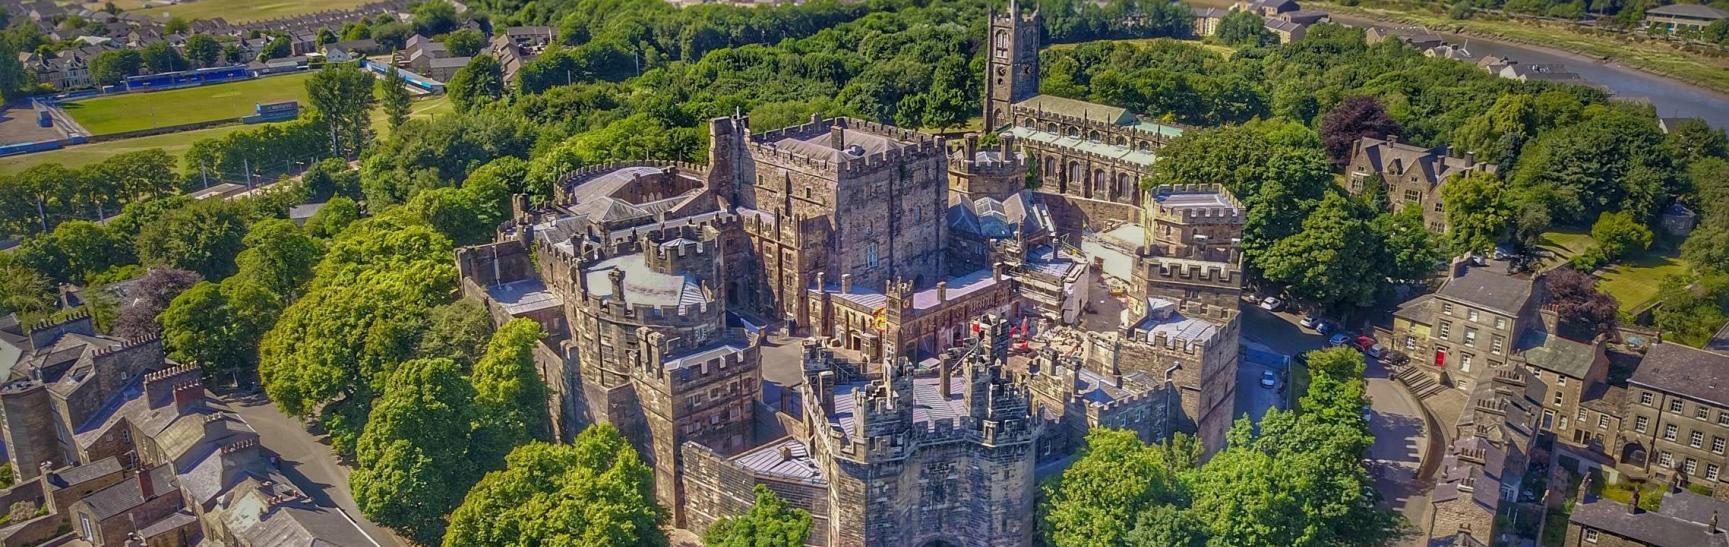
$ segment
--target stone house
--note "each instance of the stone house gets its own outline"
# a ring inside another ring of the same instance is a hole
[[[1729,499],[1729,483],[1724,473],[1729,464],[1725,449],[1729,444],[1729,392],[1729,355],[1692,348],[1672,343],[1658,343],[1651,347],[1628,382],[1623,420],[1624,443],[1619,446],[1616,456],[1623,466],[1644,470],[1653,480],[1678,485],[1696,485],[1710,488],[1718,499]]]
[[[1720,519],[1729,514],[1729,503],[1684,491],[1665,494],[1657,511],[1647,511],[1638,507],[1636,503],[1622,503],[1587,494],[1577,502],[1569,516],[1565,538],[1562,545],[1568,547],[1729,547],[1729,535],[1721,527]]]
[[[1516,500],[1530,462],[1531,450],[1539,432],[1539,415],[1547,387],[1523,367],[1507,365],[1485,372],[1483,380],[1476,384],[1454,428],[1453,440],[1443,457],[1430,500],[1429,540],[1431,544],[1488,545],[1495,543],[1498,512],[1502,504]]]
[[[1391,210],[1397,211],[1409,207],[1418,207],[1422,211],[1425,224],[1432,232],[1442,233],[1446,232],[1446,216],[1440,188],[1450,179],[1472,172],[1498,173],[1498,168],[1494,164],[1478,162],[1473,155],[1453,156],[1446,147],[1427,148],[1401,143],[1396,135],[1385,139],[1361,138],[1353,147],[1350,161],[1346,168],[1347,188],[1355,195],[1368,190],[1370,184],[1381,184]]]
[[[1469,392],[1474,378],[1484,370],[1498,368],[1508,361],[1521,334],[1538,321],[1537,312],[1541,297],[1536,279],[1504,272],[1501,263],[1476,267],[1467,259],[1452,264],[1449,278],[1431,298],[1414,300],[1397,310],[1391,347],[1407,352],[1416,366],[1442,384],[1451,384]]]

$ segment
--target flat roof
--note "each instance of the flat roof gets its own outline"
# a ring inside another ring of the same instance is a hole
[[[562,306],[562,301],[548,289],[540,279],[532,278],[486,287],[488,295],[496,302],[503,306],[508,313],[515,315]]]

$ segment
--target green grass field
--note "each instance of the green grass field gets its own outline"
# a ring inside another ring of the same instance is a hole
[[[143,8],[144,0],[115,0],[115,4],[123,10],[134,11],[156,17],[176,16],[188,19],[210,19],[220,17],[231,23],[239,23],[299,15],[321,11],[350,8],[364,4],[371,0],[199,0],[185,1],[179,5],[148,8]],[[99,2],[91,4],[96,10],[102,7]]]
[[[236,124],[225,126],[146,137],[119,140],[71,147],[53,151],[9,157],[0,163],[0,174],[14,173],[42,163],[56,163],[75,168],[98,162],[114,154],[156,148],[160,148],[177,158],[190,147],[193,142],[206,138],[217,138],[233,132],[258,127],[255,125]],[[444,96],[437,96],[414,102],[412,119],[421,119],[453,111],[453,104]],[[372,117],[373,127],[380,137],[387,136],[390,130],[385,125],[382,112],[375,110]]]
[[[241,117],[253,113],[256,103],[289,100],[296,100],[307,105],[305,83],[312,75],[311,71],[289,75],[261,78],[238,82],[164,91],[118,95],[66,103],[63,109],[94,135],[100,135],[175,125]]]
[[[1683,273],[1689,265],[1673,251],[1654,249],[1623,260],[1608,267],[1601,276],[1598,285],[1599,290],[1616,297],[1623,312],[1633,312],[1648,306],[1657,298],[1659,286],[1663,279],[1671,275]],[[1588,233],[1575,230],[1558,230],[1543,234],[1543,247],[1554,255],[1544,262],[1544,267],[1557,266],[1596,244]]]

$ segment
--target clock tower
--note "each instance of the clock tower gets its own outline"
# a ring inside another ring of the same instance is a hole
[[[1010,117],[1010,105],[1038,94],[1039,70],[1039,47],[1042,22],[1036,6],[1030,15],[1022,15],[1017,0],[1010,0],[1006,14],[998,14],[992,8],[988,33],[988,48],[985,81],[986,95],[984,103],[983,126],[986,131],[995,131],[1014,122]]]

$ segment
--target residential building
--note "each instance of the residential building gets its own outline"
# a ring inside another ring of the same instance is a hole
[[[1466,403],[1452,435],[1453,439],[1441,461],[1434,488],[1430,496],[1429,544],[1458,545],[1490,545],[1495,543],[1502,506],[1517,500],[1531,457],[1531,452],[1539,431],[1538,422],[1547,387],[1521,366],[1504,365],[1484,372]]]
[[[1498,173],[1497,165],[1477,161],[1473,154],[1467,153],[1462,157],[1452,155],[1448,147],[1427,148],[1400,142],[1396,135],[1382,139],[1363,137],[1353,146],[1350,162],[1346,167],[1347,187],[1355,195],[1370,189],[1371,185],[1380,184],[1391,210],[1398,211],[1408,207],[1418,207],[1422,212],[1425,224],[1432,232],[1441,233],[1446,232],[1446,217],[1442,195],[1442,186],[1454,178],[1474,172]]]
[[[1616,456],[1623,465],[1644,470],[1652,480],[1683,486],[1698,486],[1711,489],[1717,498],[1729,500],[1729,455],[1729,355],[1670,343],[1659,343],[1652,346],[1628,382],[1623,421],[1624,442],[1616,448]]]
[[[1638,507],[1636,495],[1629,504],[1587,494],[1576,503],[1568,518],[1566,535],[1562,545],[1566,547],[1729,547],[1729,535],[1722,527],[1721,518],[1729,518],[1729,503],[1684,491],[1667,493],[1656,511],[1647,511]]]
[[[1717,21],[1729,18],[1729,11],[1702,4],[1677,3],[1650,8],[1645,11],[1645,23],[1647,27],[1662,30],[1670,33],[1687,32],[1699,33],[1706,27]]]

